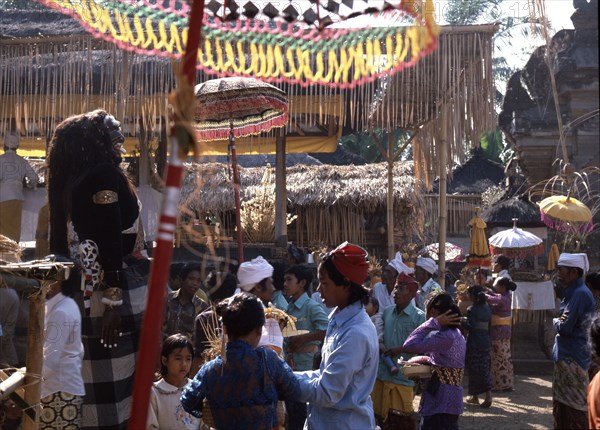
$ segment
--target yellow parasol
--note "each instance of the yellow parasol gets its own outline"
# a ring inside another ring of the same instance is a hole
[[[488,242],[485,233],[485,229],[487,226],[485,222],[479,215],[481,208],[477,207],[474,209],[475,213],[474,218],[469,221],[469,225],[471,228],[471,236],[469,254],[467,257],[467,266],[474,267],[489,267],[491,264],[491,257]]]
[[[552,246],[548,257],[547,268],[548,271],[552,271],[555,270],[557,261],[558,261],[560,254],[558,247],[555,243]]]
[[[593,230],[592,215],[591,210],[583,203],[567,194],[566,196],[562,195],[556,195],[548,197],[539,202],[540,211],[542,220],[548,227],[556,230],[569,231],[574,231],[582,233],[587,233]]]

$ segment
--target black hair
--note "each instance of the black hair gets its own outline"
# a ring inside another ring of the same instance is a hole
[[[312,271],[305,267],[301,265],[294,265],[285,270],[284,274],[289,274],[294,275],[299,282],[305,280],[304,290],[307,291],[311,284],[313,279]]]
[[[181,262],[172,262],[170,266],[169,275],[169,279],[174,279],[180,276],[180,273],[182,269],[185,265],[185,263]]]
[[[378,312],[380,307],[379,300],[376,298],[372,296],[370,296],[369,301],[376,309],[376,312]]]
[[[484,304],[487,302],[487,298],[485,294],[482,286],[478,285],[473,285],[469,287],[468,287],[467,291],[469,295],[475,298],[475,303],[478,304]]]
[[[181,280],[185,280],[189,274],[189,273],[193,271],[197,271],[201,274],[201,266],[199,263],[195,262],[187,262],[181,268],[179,272],[179,276]]]
[[[181,334],[174,334],[164,339],[162,346],[161,353],[161,357],[167,358],[174,350],[179,349],[187,348],[190,352],[193,360],[194,356],[194,350],[193,345],[191,341],[188,337]],[[167,376],[168,372],[167,367],[163,364],[161,359],[160,369],[160,373],[162,377]]]
[[[510,260],[507,256],[500,254],[501,255],[497,255],[494,260],[494,263],[500,265],[502,268],[507,270],[509,268],[510,264]]]
[[[76,261],[70,258],[66,257],[62,255],[56,255],[52,254],[45,257],[44,256],[44,260],[60,263],[71,263],[74,265],[69,268],[69,275],[68,279],[62,280],[61,283],[61,293],[68,297],[73,297],[76,292],[81,290],[81,268],[80,264]]]
[[[496,285],[504,287],[507,291],[515,291],[517,287],[516,283],[512,281],[509,278],[505,277],[501,277],[497,279],[496,284]]]
[[[205,283],[209,292],[211,302],[218,302],[232,296],[237,288],[237,281],[234,275],[228,272],[221,272],[211,271],[207,277]],[[219,284],[218,288],[214,288]]]
[[[330,279],[337,285],[344,286],[348,286],[350,294],[349,295],[348,304],[351,304],[359,300],[365,306],[369,301],[370,294],[368,290],[361,285],[356,284],[352,282],[346,277],[340,273],[333,263],[333,255],[327,254],[322,260],[319,267],[326,271],[328,274]]]
[[[444,291],[435,291],[429,294],[425,304],[426,310],[429,311],[433,309],[437,310],[440,314],[450,311],[454,315],[462,316],[461,312],[450,294]],[[453,325],[449,325],[449,327],[460,327],[460,322]]]
[[[296,246],[292,244],[291,243],[288,247],[288,253],[289,257],[293,260],[295,264],[300,264],[305,262],[305,255],[303,251]]]
[[[269,263],[273,268],[273,273],[272,277],[273,283],[275,290],[279,290],[279,291],[283,290],[284,278],[284,274],[286,270],[286,266],[287,266],[285,262],[280,260],[270,260]],[[265,287],[261,284],[263,288]]]
[[[254,294],[244,292],[235,295],[232,297],[224,300],[217,304],[215,311],[221,318],[229,337],[233,340],[246,335],[252,331],[263,326],[265,322],[265,316],[263,304]]]
[[[596,272],[590,272],[585,278],[585,282],[591,289],[596,290],[600,290],[600,273]]]

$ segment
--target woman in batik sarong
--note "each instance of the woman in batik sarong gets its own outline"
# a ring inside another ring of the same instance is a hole
[[[479,404],[478,396],[485,393],[485,399],[481,404],[482,407],[490,408],[492,401],[491,390],[492,386],[490,370],[491,364],[491,358],[490,351],[491,347],[490,332],[490,324],[492,312],[490,307],[487,303],[485,294],[481,285],[474,285],[468,288],[468,293],[473,304],[468,308],[466,317],[463,321],[463,328],[468,330],[466,358],[466,367],[468,378],[468,392],[467,403]]]
[[[490,334],[492,343],[491,360],[492,386],[493,391],[513,391],[513,367],[510,344],[512,327],[511,306],[512,300],[511,291],[515,291],[517,286],[508,278],[503,277],[496,279],[492,292],[486,293],[487,302],[491,307],[492,311],[491,328]]]
[[[48,192],[50,212],[50,252],[80,259],[85,282],[82,290],[75,297],[82,311],[82,341],[84,345],[83,377],[86,391],[82,411],[82,428],[98,430],[124,428],[129,417],[136,355],[143,312],[149,261],[140,254],[144,241],[139,218],[140,210],[136,190],[119,166],[124,139],[119,122],[105,111],[98,110],[68,118],[55,129],[48,151]]]

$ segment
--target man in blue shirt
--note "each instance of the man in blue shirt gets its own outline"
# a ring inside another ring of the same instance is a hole
[[[588,371],[591,360],[591,353],[587,338],[588,329],[595,310],[594,298],[584,283],[584,274],[590,268],[586,254],[572,254],[564,253],[560,255],[557,265],[558,280],[565,288],[565,296],[560,303],[560,316],[552,320],[557,333],[553,349],[553,359],[555,363],[553,379],[553,406],[554,428],[588,429],[587,412],[587,390],[589,382]]]
[[[380,354],[384,354],[392,358],[396,363],[399,358],[409,359],[410,355],[402,357],[395,347],[401,347],[413,330],[426,321],[425,313],[414,305],[413,302],[419,287],[418,283],[410,276],[401,273],[397,278],[392,294],[396,305],[388,307],[383,312],[383,344],[380,343]],[[413,411],[414,389],[415,382],[407,378],[400,372],[393,374],[385,364],[382,357],[380,359],[377,378],[372,394],[375,413],[379,420],[385,420],[386,427],[393,428],[409,425],[414,429],[415,424],[410,415]]]

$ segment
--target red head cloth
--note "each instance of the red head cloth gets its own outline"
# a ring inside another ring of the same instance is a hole
[[[407,287],[411,292],[416,293],[419,287],[419,286],[416,280],[411,276],[407,275],[404,273],[399,273],[401,274],[397,277],[396,284],[399,285],[406,285]]]
[[[364,249],[358,246],[345,242],[331,252],[332,262],[335,267],[343,276],[347,278],[353,283],[359,285],[363,284],[367,278],[368,274],[369,265],[366,259],[368,255]]]

